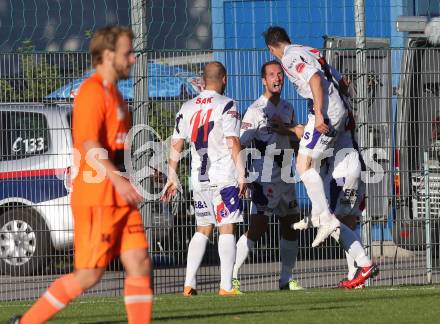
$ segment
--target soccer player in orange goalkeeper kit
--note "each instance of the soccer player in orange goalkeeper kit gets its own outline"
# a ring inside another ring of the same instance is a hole
[[[11,323],[28,324],[44,323],[58,313],[74,299],[99,282],[105,271],[106,267],[113,258],[119,255],[126,272],[124,287],[124,299],[129,323],[150,323],[152,311],[151,262],[147,252],[147,243],[141,218],[136,206],[143,199],[133,185],[122,175],[125,138],[131,126],[131,121],[126,104],[117,88],[117,80],[129,78],[130,68],[136,62],[132,45],[133,33],[128,27],[110,26],[98,30],[91,39],[90,52],[96,72],[82,83],[74,102],[72,134],[75,152],[80,154],[80,161],[74,165],[78,168],[78,173],[74,180],[71,202],[74,224],[75,271],[57,279],[27,312],[11,319]]]

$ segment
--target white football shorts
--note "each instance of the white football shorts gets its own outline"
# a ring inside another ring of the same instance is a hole
[[[283,217],[289,215],[297,215],[300,213],[296,197],[296,192],[294,184],[281,182],[275,183],[265,183],[253,182],[251,189],[251,214],[255,215],[255,214],[263,212],[265,215],[270,216],[274,215],[278,217]]]
[[[347,120],[347,112],[336,114],[334,118],[330,117],[324,117],[325,123],[329,126],[330,130],[327,134],[320,133],[315,127],[315,114],[308,114],[308,121],[304,129],[304,133],[300,141],[299,153],[310,157],[313,159],[319,159],[327,149],[334,146],[339,134],[345,131]]]
[[[193,196],[197,226],[206,226],[211,225],[220,226],[225,224],[238,223],[243,221],[242,212],[242,202],[239,196],[239,188],[237,183],[232,184],[214,185],[208,183],[204,184],[202,183],[193,189]]]

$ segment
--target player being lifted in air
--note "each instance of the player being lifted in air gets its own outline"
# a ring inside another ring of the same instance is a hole
[[[330,212],[325,193],[323,181],[318,171],[322,159],[326,157],[329,148],[335,148],[331,155],[334,159],[332,169],[341,171],[348,180],[343,185],[343,192],[349,192],[349,186],[353,185],[352,181],[359,179],[360,169],[360,163],[354,168],[345,169],[340,167],[347,163],[359,161],[358,152],[354,148],[350,119],[349,108],[340,90],[342,77],[333,67],[328,64],[317,49],[291,43],[289,36],[282,27],[269,27],[263,35],[271,54],[279,59],[286,74],[300,95],[308,100],[309,106],[308,121],[300,145],[299,152],[296,162],[296,169],[305,186],[312,204],[311,223],[319,229],[312,244],[314,248],[331,235],[335,240],[340,241],[342,246],[355,261],[360,270],[350,283],[349,288],[361,285],[370,277],[376,275],[378,270],[367,255],[357,236],[350,228],[343,224]],[[301,221],[293,226],[297,229],[307,228],[307,222]]]

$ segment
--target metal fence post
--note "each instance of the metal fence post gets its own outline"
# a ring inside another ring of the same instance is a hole
[[[356,61],[357,85],[358,93],[357,91],[358,108],[359,110],[357,115],[359,128],[358,135],[358,140],[361,152],[368,147],[371,140],[369,137],[368,122],[367,118],[368,110],[368,100],[367,82],[366,49],[365,26],[365,4],[364,0],[355,0],[355,18],[356,40]],[[366,248],[370,257],[372,251],[370,229],[371,224],[368,212],[364,214],[362,221],[362,241]],[[368,192],[368,183],[366,183],[366,192]],[[372,203],[367,200],[367,204],[369,205]]]
[[[133,46],[136,53],[136,62],[132,70],[133,84],[133,99],[132,106],[133,126],[140,125],[148,123],[148,77],[147,40],[146,11],[146,5],[147,1],[143,0],[131,0],[130,6],[131,12],[131,27],[135,37],[133,41]],[[144,225],[147,229],[148,239],[151,240],[152,236],[150,235],[151,229],[151,204],[147,202],[141,206],[140,210],[144,223]],[[146,132],[140,132],[134,136],[133,147],[134,151],[138,150],[142,145],[148,141]],[[133,161],[136,170],[141,170],[148,164],[148,155],[142,154]],[[138,174],[136,181],[145,188],[147,192],[151,192],[149,181],[145,181],[146,176],[143,172]],[[149,246],[153,246],[151,241]]]
[[[424,175],[425,197],[425,225],[426,247],[426,262],[427,280],[428,284],[432,284],[432,251],[431,230],[431,216],[430,212],[431,206],[430,207],[429,184],[429,173],[428,156],[428,152],[424,152]]]

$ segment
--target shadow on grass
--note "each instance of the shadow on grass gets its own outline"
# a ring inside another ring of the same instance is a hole
[[[127,323],[126,319],[115,320],[114,318],[109,319],[105,319],[111,316],[94,315],[96,316],[90,315],[92,316],[86,316],[79,318],[77,317],[79,316],[65,316],[53,319],[53,321],[59,321],[64,323],[91,324],[116,324]]]
[[[338,301],[339,302],[351,302],[356,300],[371,301],[377,301],[382,300],[387,301],[394,300],[398,300],[418,298],[431,298],[436,296],[440,298],[440,291],[433,291],[435,292],[430,292],[428,293],[424,292],[423,294],[421,293],[405,295],[391,296],[390,295],[384,296],[362,296],[362,291],[360,295],[351,295],[352,297],[356,296],[356,299],[349,299],[345,298],[335,297],[334,302]],[[346,291],[349,292],[349,293],[354,291]],[[320,303],[322,302],[318,302],[316,303]],[[328,299],[327,301],[324,302],[328,302]]]
[[[219,312],[208,314],[201,314],[183,315],[179,315],[159,317],[154,317],[155,322],[156,321],[182,320],[191,320],[205,318],[209,318],[227,316],[251,315],[263,314],[268,313],[284,313],[287,311],[284,309],[275,310],[271,309],[269,310],[256,310],[254,311],[250,310],[246,311],[228,312]],[[348,308],[352,308],[349,306],[340,306],[322,307],[318,307],[310,307],[310,310],[314,311],[319,310],[341,309]],[[293,308],[290,310],[295,311]]]

